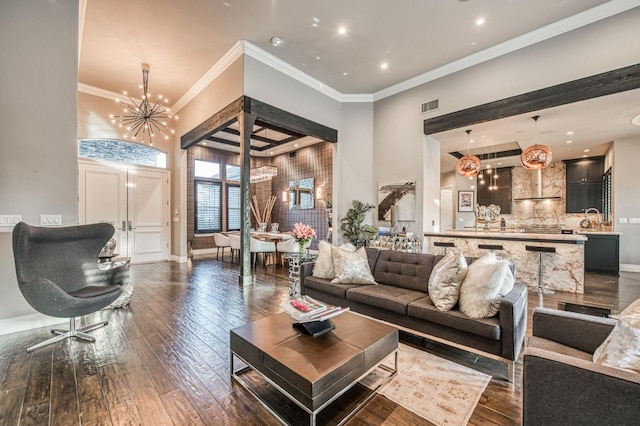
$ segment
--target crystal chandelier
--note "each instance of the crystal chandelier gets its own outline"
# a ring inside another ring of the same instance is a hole
[[[250,183],[255,183],[270,180],[275,176],[277,176],[277,168],[273,166],[262,166],[250,170]]]
[[[537,123],[540,116],[533,116],[532,118],[535,122],[535,140],[534,145],[530,146],[523,151],[520,158],[524,168],[530,170],[543,169],[551,163],[552,159],[552,153],[549,147],[544,145],[538,145],[538,130]]]
[[[126,128],[127,132],[124,136],[126,138],[130,137],[135,140],[140,135],[141,141],[153,145],[152,137],[156,136],[156,132],[160,133],[165,139],[169,139],[169,133],[173,134],[175,131],[167,127],[167,119],[177,119],[178,117],[170,113],[170,109],[166,105],[169,100],[159,95],[155,101],[149,101],[148,84],[149,64],[142,63],[143,84],[140,86],[141,96],[140,102],[135,100],[124,91],[123,94],[127,96],[127,100],[116,99],[117,102],[124,106],[124,115],[110,115],[112,123],[116,123],[121,127]]]
[[[470,136],[471,130],[466,130],[468,142],[468,154],[464,156],[459,159],[456,165],[456,170],[461,176],[470,178],[478,174],[481,169],[480,161],[478,157],[470,154]]]

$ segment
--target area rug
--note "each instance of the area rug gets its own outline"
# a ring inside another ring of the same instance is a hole
[[[398,374],[377,392],[419,416],[437,425],[450,426],[467,424],[475,407],[491,378],[490,376],[404,344],[400,344],[398,358]],[[383,370],[377,369],[360,383],[372,389],[389,374]],[[391,357],[382,363],[391,366],[393,361]]]

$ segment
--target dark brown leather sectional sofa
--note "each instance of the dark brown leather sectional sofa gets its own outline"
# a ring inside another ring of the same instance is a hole
[[[451,311],[442,312],[435,307],[428,296],[428,283],[432,268],[442,257],[430,254],[400,252],[367,248],[369,264],[377,285],[341,284],[332,284],[330,280],[312,277],[313,263],[304,263],[301,268],[301,292],[326,303],[348,307],[353,311],[394,324],[416,334],[461,347],[470,351],[505,361],[509,366],[508,380],[513,381],[513,368],[524,342],[527,318],[527,286],[517,282],[513,289],[502,301],[498,315],[490,318],[476,319],[469,318],[455,307]]]

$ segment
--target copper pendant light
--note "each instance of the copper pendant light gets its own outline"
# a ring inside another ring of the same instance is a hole
[[[466,130],[468,138],[468,154],[460,158],[457,163],[456,169],[459,174],[464,177],[472,177],[478,174],[481,168],[480,161],[478,157],[474,155],[470,155],[470,136],[471,130]]]
[[[524,168],[530,170],[543,169],[551,163],[552,159],[552,153],[550,148],[545,145],[540,145],[537,143],[538,135],[537,123],[540,116],[533,116],[532,118],[535,122],[536,129],[535,134],[535,143],[524,150],[520,156],[521,162]]]

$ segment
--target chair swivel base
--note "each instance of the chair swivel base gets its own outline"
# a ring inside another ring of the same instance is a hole
[[[94,342],[96,341],[95,337],[85,333],[107,325],[109,321],[105,321],[89,325],[76,329],[75,324],[75,318],[70,318],[70,330],[60,329],[52,329],[51,333],[57,335],[49,339],[27,348],[28,353],[32,352],[35,350],[68,338],[75,338],[87,341]]]

